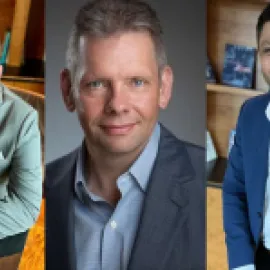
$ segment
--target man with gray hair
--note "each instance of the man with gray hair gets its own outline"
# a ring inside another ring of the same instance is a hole
[[[204,149],[179,140],[157,121],[159,109],[165,109],[171,97],[173,74],[171,67],[167,63],[165,50],[161,36],[162,32],[160,23],[154,10],[143,1],[113,0],[96,0],[85,4],[78,12],[69,39],[67,53],[67,67],[61,73],[61,87],[63,99],[68,111],[76,111],[85,136],[81,146],[69,154],[54,161],[47,165],[45,184],[46,208],[46,269],[83,270],[125,270],[164,269],[169,270],[184,269],[205,270],[205,254]]]

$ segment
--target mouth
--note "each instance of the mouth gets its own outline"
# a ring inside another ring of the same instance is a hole
[[[115,125],[101,125],[102,130],[107,134],[113,136],[122,135],[126,135],[130,133],[134,128],[136,124],[137,123],[129,123],[131,124]]]

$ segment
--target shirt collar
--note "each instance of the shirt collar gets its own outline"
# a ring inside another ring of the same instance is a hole
[[[267,119],[270,121],[270,102],[269,102],[266,108],[266,111],[265,111]]]
[[[75,191],[77,195],[81,201],[84,201],[84,197],[83,199],[84,193],[88,191],[87,190],[85,179],[85,170],[84,166],[86,157],[86,148],[84,140],[83,142],[79,150],[79,151],[76,163],[75,182]],[[82,192],[82,190],[83,188],[85,192]]]
[[[142,152],[137,159],[130,168],[129,172],[135,179],[138,183],[142,190],[145,191],[147,186],[149,177],[150,175],[157,155],[159,142],[160,138],[160,125],[157,123],[147,144]]]
[[[160,138],[160,127],[159,123],[157,123],[147,144],[142,152],[137,159],[132,165],[127,172],[120,176],[120,177],[128,173],[133,177],[143,191],[145,191],[148,183],[149,177],[151,172],[157,155],[159,142]],[[76,163],[75,186],[75,191],[80,200],[84,201],[85,192],[89,194],[87,190],[85,178],[85,171],[84,167],[86,156],[86,149],[85,142],[83,142],[80,148]],[[83,188],[84,192],[80,189]]]

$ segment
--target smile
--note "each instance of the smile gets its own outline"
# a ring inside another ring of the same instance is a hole
[[[102,125],[101,127],[105,133],[112,136],[117,135],[126,135],[130,133],[132,131],[136,124],[134,123],[130,124],[120,125]]]

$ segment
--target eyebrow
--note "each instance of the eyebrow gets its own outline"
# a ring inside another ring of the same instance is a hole
[[[82,79],[86,80],[87,81],[92,80],[96,80],[109,81],[113,79],[109,76],[98,75],[89,73],[89,74],[82,77]],[[129,79],[138,78],[143,79],[150,80],[154,77],[148,73],[147,74],[143,74],[138,72],[139,73],[130,74],[126,74],[126,76],[124,76],[124,79]]]
[[[260,48],[261,46],[270,45],[270,40],[263,40],[263,41],[259,43]]]

